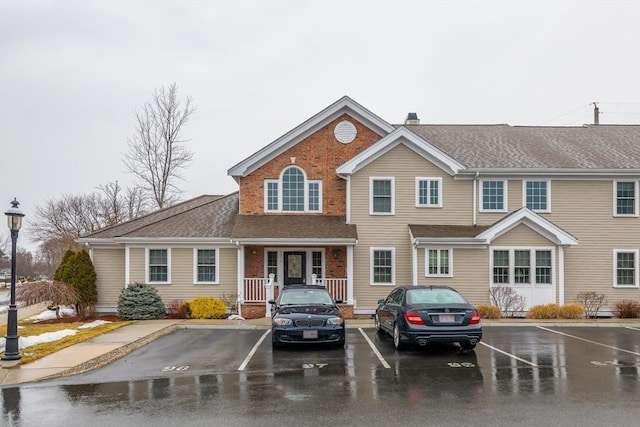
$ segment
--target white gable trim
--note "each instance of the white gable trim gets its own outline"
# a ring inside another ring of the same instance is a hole
[[[495,239],[503,235],[517,226],[523,224],[527,226],[542,236],[558,245],[577,245],[579,240],[574,237],[540,215],[525,207],[524,207],[513,213],[478,235],[477,238],[484,239],[489,243]]]
[[[327,123],[344,114],[348,115],[366,126],[383,137],[393,131],[394,127],[347,96],[345,96],[287,133],[228,170],[228,175],[236,178],[246,176],[318,130]]]
[[[404,127],[399,127],[372,146],[365,150],[342,165],[337,169],[337,173],[341,176],[345,177],[353,174],[375,160],[381,157],[392,149],[401,144],[411,149],[426,159],[430,161],[447,173],[452,176],[458,173],[464,166],[451,157],[430,144],[415,133]]]

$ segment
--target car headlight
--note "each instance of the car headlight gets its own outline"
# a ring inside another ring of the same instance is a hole
[[[291,319],[287,318],[278,317],[273,319],[273,323],[274,325],[283,326],[289,326],[293,324],[293,322]]]
[[[344,322],[343,318],[339,317],[328,318],[327,323],[329,325],[340,325],[344,323]]]

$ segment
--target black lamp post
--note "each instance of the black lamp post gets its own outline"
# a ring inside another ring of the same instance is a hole
[[[12,361],[20,360],[21,356],[18,351],[19,347],[19,337],[17,331],[17,310],[15,297],[16,285],[16,248],[18,233],[21,227],[24,215],[19,208],[19,202],[15,199],[11,202],[12,207],[5,212],[9,228],[11,233],[12,247],[11,270],[11,279],[10,302],[8,313],[7,330],[5,345],[5,353],[1,360]]]

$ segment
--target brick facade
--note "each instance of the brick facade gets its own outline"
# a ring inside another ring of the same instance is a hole
[[[240,178],[240,215],[264,215],[264,179],[279,179],[283,168],[294,164],[303,169],[309,180],[322,180],[322,203],[324,215],[345,215],[346,209],[346,182],[337,176],[336,171],[337,167],[380,140],[380,136],[349,116],[345,114],[331,122],[313,134],[247,176]],[[353,123],[357,131],[355,140],[347,144],[340,143],[334,136],[334,129],[336,124],[344,120]]]

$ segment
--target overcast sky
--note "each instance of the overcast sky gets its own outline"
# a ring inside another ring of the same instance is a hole
[[[135,128],[134,112],[150,99],[155,89],[177,83],[180,97],[191,96],[197,109],[184,131],[196,158],[184,175],[184,199],[204,194],[226,194],[238,188],[225,171],[346,94],[390,123],[402,123],[408,112],[417,112],[422,123],[463,123],[562,126],[593,122],[592,102],[600,102],[600,123],[640,123],[640,0],[630,1],[98,1],[54,1],[0,0],[0,138],[1,146],[0,209],[5,212],[14,196],[20,201],[27,227],[36,207],[63,194],[88,194],[101,184],[117,180],[127,187],[134,179],[126,173],[121,159]],[[20,233],[19,246],[28,246],[28,231]]]

